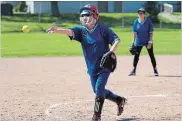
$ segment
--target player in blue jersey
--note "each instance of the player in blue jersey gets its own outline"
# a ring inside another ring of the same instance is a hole
[[[156,76],[158,76],[158,70],[157,72],[156,62],[153,50],[153,31],[154,31],[152,23],[150,19],[145,17],[145,10],[142,8],[138,10],[138,15],[139,19],[138,17],[134,22],[133,28],[132,31],[134,35],[133,45],[134,43],[136,47],[136,51],[137,51],[134,57],[133,65],[133,69],[130,73],[129,76],[137,75],[136,74],[136,70],[139,59],[140,53],[142,49],[143,46],[146,46],[148,52],[153,66],[154,74]]]
[[[124,105],[126,101],[126,98],[118,96],[109,90],[105,89],[108,79],[110,75],[110,71],[100,68],[100,64],[102,56],[105,54],[109,52],[115,52],[120,42],[120,40],[118,36],[107,26],[103,24],[100,24],[96,21],[98,21],[99,15],[98,9],[94,6],[89,4],[80,9],[80,21],[82,24],[82,26],[77,26],[71,29],[56,29],[53,24],[53,26],[49,29],[48,28],[48,33],[53,33],[64,34],[69,36],[71,40],[75,40],[81,43],[83,52],[85,59],[92,87],[95,94],[96,95],[95,100],[94,110],[94,114],[92,118],[93,121],[100,121],[101,119],[101,113],[104,102],[105,99],[109,99],[117,104],[117,113],[118,117],[123,111]],[[110,49],[109,45],[112,45]]]

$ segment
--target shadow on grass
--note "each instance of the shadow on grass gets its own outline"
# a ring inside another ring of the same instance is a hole
[[[177,23],[167,23],[163,22],[162,25],[162,29],[181,29],[181,24]],[[155,29],[156,28],[160,28],[160,24],[154,24]]]
[[[101,14],[99,17],[99,23],[103,23],[109,26],[110,27],[118,27],[122,29],[123,27],[123,20],[124,22],[124,28],[130,28],[130,30],[129,30],[130,32],[133,25],[134,20],[138,17],[134,16],[124,16],[124,18],[122,18],[122,14],[106,14],[108,15]],[[75,24],[80,25],[79,16],[79,14],[60,14],[60,16],[59,17],[55,17],[51,15],[47,14],[41,14],[41,17],[40,22],[43,23],[55,23],[55,22],[62,27],[67,27],[66,23],[73,24]],[[1,17],[2,21],[11,22],[33,22],[38,23],[39,21],[38,15],[36,14],[16,14],[12,16],[3,16]],[[177,23],[167,23],[163,22],[162,24],[162,28],[160,29],[169,29],[167,30],[174,29],[181,29],[181,24]],[[45,28],[39,26],[37,30],[35,31],[41,31]],[[155,29],[156,28],[160,28],[160,24],[154,24]],[[17,31],[13,31],[14,32],[19,32]],[[12,32],[12,30],[10,30],[11,32]]]
[[[114,17],[100,16],[99,19],[99,23],[103,23],[109,25],[111,27],[118,27],[118,26],[122,27],[122,23],[123,19],[122,16],[116,18]],[[132,26],[133,25],[133,21],[137,18],[133,17],[125,17],[124,19],[124,23],[126,27],[128,26]]]
[[[60,16],[59,17],[55,17],[49,14],[41,14],[41,15],[40,19],[41,23],[52,23],[56,22],[61,23],[67,23],[65,22],[76,24],[80,24],[79,18],[79,14],[60,14]],[[17,22],[39,22],[39,19],[38,14],[15,14],[12,16],[2,16],[2,21]],[[122,19],[123,21],[122,14],[121,14],[114,16],[114,14],[107,14],[110,16],[106,16],[101,14],[99,17],[99,23],[103,23],[106,24],[111,27],[120,26],[122,26]],[[127,16],[123,18],[126,19],[125,24],[131,26],[136,18],[133,16]]]
[[[62,14],[58,17],[54,17],[54,16],[47,14],[41,14],[40,19],[41,22],[46,23],[51,23],[60,21],[61,22],[79,23],[79,14]],[[15,14],[12,16],[2,16],[2,21],[17,22],[39,22],[39,19],[38,14]]]

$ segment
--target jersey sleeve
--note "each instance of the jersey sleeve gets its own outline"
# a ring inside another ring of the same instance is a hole
[[[75,26],[77,27],[75,27],[71,29],[72,31],[72,35],[74,36],[69,36],[70,40],[75,40],[81,42],[81,27]]]
[[[107,39],[109,40],[109,44],[111,45],[115,44],[113,43],[119,39],[119,37],[113,32],[115,31],[111,30],[108,26],[107,31]]]
[[[151,20],[149,20],[149,33],[152,33],[154,30],[153,25]]]
[[[134,33],[138,32],[137,31],[136,27],[137,25],[137,21],[135,20],[133,24],[132,31]]]

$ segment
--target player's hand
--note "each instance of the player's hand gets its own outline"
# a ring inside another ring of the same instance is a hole
[[[52,24],[51,28],[50,28],[47,30],[45,31],[49,34],[54,33],[55,29],[56,31],[55,24]]]
[[[151,49],[152,45],[152,43],[149,43],[147,46],[148,49]]]
[[[153,41],[151,39],[148,43],[147,47],[149,50],[152,46]]]

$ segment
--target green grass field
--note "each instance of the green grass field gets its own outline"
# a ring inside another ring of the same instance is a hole
[[[75,41],[70,41],[68,37],[64,35],[52,34],[48,34],[42,31],[50,27],[53,22],[56,22],[62,25],[58,26],[64,28],[69,28],[79,24],[78,14],[62,14],[59,18],[53,17],[49,15],[42,15],[41,19],[41,23],[37,23],[38,19],[36,15],[16,15],[12,17],[2,16],[2,23],[1,21],[2,29],[2,38],[1,36],[2,44],[2,57],[18,57],[39,56],[67,56],[82,55],[81,44]],[[180,54],[181,46],[181,32],[179,24],[171,23],[163,23],[164,29],[157,28],[160,26],[155,24],[154,43],[154,50],[156,54]],[[119,36],[121,40],[121,43],[117,52],[118,55],[128,55],[130,54],[128,50],[131,43],[132,37],[131,29],[133,21],[137,16],[131,13],[132,14],[101,14],[100,18],[100,22],[108,24]],[[26,24],[31,27],[31,33],[21,33],[21,27]],[[125,20],[125,28],[122,28],[122,16]],[[143,54],[147,54],[146,49],[143,49]]]
[[[173,12],[172,14],[177,16],[181,16],[182,14],[181,12]]]

